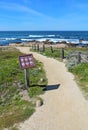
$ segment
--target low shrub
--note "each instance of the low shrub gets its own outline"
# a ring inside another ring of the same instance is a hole
[[[19,64],[19,63],[18,59],[19,55],[24,55],[15,49],[9,50],[9,47],[8,50],[6,49],[0,52],[0,130],[3,130],[3,128],[11,127],[16,123],[23,121],[31,116],[35,110],[35,105],[31,102],[23,100],[22,95],[20,95],[20,92],[23,92],[26,88],[25,86],[24,71],[20,69]],[[36,64],[35,68],[33,68],[29,69],[30,79],[30,85],[38,85],[39,81],[41,77],[44,77],[45,81],[41,84],[46,85],[47,83],[47,81],[44,69],[43,68],[43,64],[40,62],[36,60],[35,59],[35,64]],[[30,93],[31,92],[30,96],[38,95],[44,92],[43,91],[43,90],[39,88],[35,87],[36,88],[28,92]],[[13,126],[14,130],[16,129]]]
[[[45,93],[44,92],[42,87],[35,86],[37,87],[30,87],[29,90],[29,95],[32,99],[32,97]]]

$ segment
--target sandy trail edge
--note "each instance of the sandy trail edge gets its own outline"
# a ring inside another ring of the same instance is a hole
[[[48,58],[39,54],[35,53],[32,52],[35,58],[42,62],[43,62],[46,73],[48,79],[48,83],[49,85],[53,85],[60,84],[60,87],[57,89],[49,91],[45,91],[47,92],[41,97],[44,99],[44,105],[41,107],[37,108],[35,113],[27,120],[22,123],[19,124],[19,129],[22,130],[88,130],[88,103],[84,98],[82,94],[74,80],[74,76],[68,72],[67,71],[67,70],[64,63],[58,62],[57,60],[50,58]],[[29,54],[29,48],[27,47],[17,47],[21,52]]]

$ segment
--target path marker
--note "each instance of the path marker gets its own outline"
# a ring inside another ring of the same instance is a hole
[[[34,59],[32,54],[27,54],[29,55],[25,55],[19,56],[19,58],[20,68],[23,69],[24,69],[25,76],[25,80],[26,88],[27,90],[29,86],[30,86],[29,75],[29,68],[31,68],[35,67]]]

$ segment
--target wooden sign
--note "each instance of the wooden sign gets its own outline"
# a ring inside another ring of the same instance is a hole
[[[28,54],[28,55],[19,56],[20,67],[21,69],[25,69],[35,67],[34,59],[32,54]]]
[[[29,72],[28,68],[32,68],[35,67],[34,59],[32,54],[28,54],[28,55],[19,56],[20,68],[23,69],[24,69],[25,77],[25,82],[26,88],[28,91],[28,87],[30,86],[29,76]]]

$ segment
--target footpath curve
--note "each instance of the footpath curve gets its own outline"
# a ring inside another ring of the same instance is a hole
[[[27,120],[19,124],[19,129],[22,130],[88,130],[88,103],[84,98],[82,94],[75,81],[74,82],[74,77],[71,73],[67,72],[67,70],[64,63],[58,61],[52,58],[48,58],[39,54],[32,52],[35,58],[40,61],[43,62],[44,66],[45,71],[46,69],[46,73],[48,80],[48,85],[53,85],[60,84],[59,88],[54,90],[46,91],[44,95],[42,97],[44,101],[44,105],[40,107],[37,108],[35,113]],[[22,52],[27,54],[31,52],[29,52],[29,47],[15,47],[18,49]]]

